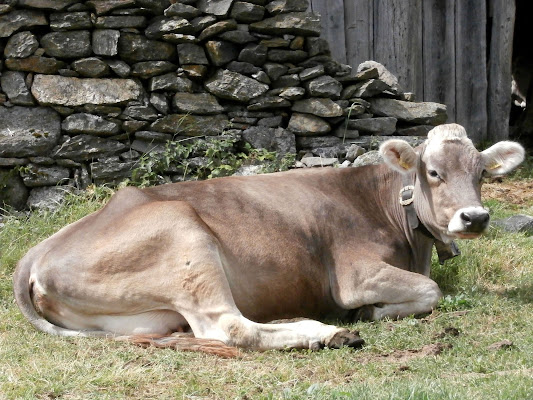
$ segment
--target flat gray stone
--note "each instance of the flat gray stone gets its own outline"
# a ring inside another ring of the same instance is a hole
[[[216,136],[222,134],[223,130],[228,127],[229,121],[226,115],[221,114],[210,116],[206,116],[186,114],[171,114],[159,119],[150,125],[150,130],[166,133],[183,135],[184,136]]]
[[[52,186],[48,187],[41,187],[35,188],[31,191],[27,201],[28,207],[32,210],[47,210],[52,211],[59,208],[69,194],[75,191],[74,187],[69,186]]]
[[[189,34],[194,33],[194,28],[186,19],[177,17],[167,18],[159,17],[161,18],[156,18],[156,21],[149,25],[145,30],[145,34],[147,38],[152,39],[160,39],[163,35],[172,33]]]
[[[107,63],[96,57],[89,57],[76,60],[71,64],[72,69],[76,72],[83,77],[96,78],[103,77],[109,73],[110,69]]]
[[[42,37],[40,42],[42,47],[45,49],[46,54],[52,57],[67,58],[77,58],[90,56],[92,51],[91,44],[91,33],[86,30],[77,31],[55,32],[46,34]]]
[[[399,93],[402,91],[399,85],[398,80],[391,72],[387,70],[387,68],[378,62],[374,61],[365,61],[358,66],[357,71],[359,73],[368,70],[373,69],[377,69],[379,79],[387,84],[391,89],[395,93]]]
[[[137,165],[137,161],[118,162],[114,159],[107,160],[106,159],[96,162],[90,163],[91,176],[95,183],[100,184],[107,182],[115,182],[118,180],[122,180],[131,177],[133,171]]]
[[[247,2],[236,1],[233,5],[230,16],[238,22],[244,23],[248,23],[260,21],[263,19],[265,12],[265,8],[262,6],[254,4]]]
[[[122,153],[128,149],[129,147],[117,141],[84,134],[82,135],[78,135],[68,139],[63,143],[55,148],[52,154],[54,158],[64,158],[76,161],[87,161],[95,158],[106,157]]]
[[[212,64],[218,67],[222,66],[237,59],[239,52],[238,47],[232,43],[223,41],[213,40],[205,43],[205,47],[207,51],[208,56]]]
[[[392,117],[375,117],[377,118],[361,119],[352,119],[348,120],[347,125],[349,129],[355,129],[364,132],[372,134],[381,135],[391,135],[396,131],[396,127],[397,119]]]
[[[13,71],[4,71],[0,77],[0,84],[3,90],[6,94],[11,103],[18,105],[22,105],[29,106],[34,105],[33,98],[27,86],[26,87],[25,75],[23,72]]]
[[[85,3],[94,9],[97,15],[105,14],[117,9],[128,7],[132,7],[136,4],[135,0],[92,0]]]
[[[168,61],[173,59],[176,54],[176,46],[172,44],[155,40],[150,40],[142,35],[127,33],[121,33],[118,44],[118,54],[124,61],[133,63],[143,61],[154,61],[159,60]]]
[[[85,134],[100,136],[110,136],[118,134],[120,130],[120,126],[116,122],[109,121],[100,116],[86,113],[77,113],[69,116],[64,119],[61,125],[62,130],[70,135]]]
[[[174,3],[163,12],[166,17],[179,17],[184,18],[188,20],[195,18],[201,15],[201,11],[197,8],[187,4],[178,3]]]
[[[31,55],[37,50],[39,46],[39,42],[34,34],[28,31],[24,31],[13,35],[8,40],[4,50],[4,55],[8,58],[23,58],[27,57]]]
[[[493,221],[491,224],[504,230],[507,232],[511,232],[513,233],[518,232],[522,232],[531,235],[533,234],[533,216],[526,215],[522,214],[518,214],[507,218]]]
[[[357,157],[353,162],[352,167],[358,167],[368,165],[375,165],[383,163],[383,159],[379,151],[372,150]]]
[[[246,102],[265,93],[269,89],[268,85],[261,83],[256,80],[232,71],[219,69],[212,77],[205,82],[206,89],[215,96],[240,102]]]
[[[186,77],[180,76],[176,73],[168,73],[160,76],[156,76],[150,79],[149,84],[149,91],[155,91],[159,90],[164,91],[189,92],[192,92],[193,88],[193,82]]]
[[[0,207],[5,208],[6,206],[14,208],[16,210],[21,210],[26,207],[26,203],[29,193],[20,176],[15,170],[0,169],[0,181],[3,185],[0,185]]]
[[[339,164],[339,159],[335,157],[336,158],[314,157],[305,157],[301,159],[301,161],[305,166],[310,168],[315,167],[329,167],[334,166]]]
[[[35,75],[31,91],[33,95],[40,104],[45,105],[80,106],[86,104],[118,104],[137,99],[141,94],[143,90],[139,83],[130,79],[96,79],[90,78],[84,79],[47,75]]]
[[[181,65],[188,64],[193,64],[208,65],[209,63],[203,47],[199,45],[187,43],[177,45],[179,61]]]
[[[47,155],[52,148],[58,143],[60,136],[60,126],[61,120],[59,114],[50,108],[34,107],[24,107],[17,106],[10,108],[0,107],[0,157],[22,157]]]
[[[302,12],[307,10],[309,6],[308,0],[275,0],[270,2],[266,6],[266,8],[270,14],[274,15],[277,14],[291,12]]]
[[[435,126],[444,123],[447,119],[446,106],[442,104],[430,102],[422,102],[416,103],[403,101],[394,99],[380,98],[371,98],[369,101],[371,105],[370,112],[376,115],[393,117],[403,121],[414,123],[431,125]]]
[[[332,77],[327,75],[324,75],[309,81],[305,83],[306,88],[310,96],[323,97],[336,98],[340,97],[342,89],[342,84]]]
[[[102,17],[98,17],[94,25],[96,28],[103,29],[122,29],[127,28],[142,29],[146,26],[147,22],[146,17],[142,16],[104,16]]]
[[[83,11],[78,12],[74,12],[54,13],[50,14],[50,28],[55,31],[74,30],[92,29],[92,23],[90,13]]]
[[[291,109],[296,112],[311,114],[321,117],[338,117],[343,115],[343,109],[337,104],[328,98],[313,98],[309,99],[301,100],[295,102]]]
[[[198,9],[204,13],[222,17],[223,16],[227,16],[234,0],[199,0],[197,4]]]
[[[205,115],[209,115],[221,113],[225,110],[218,102],[215,96],[207,93],[185,93],[175,93],[173,100],[173,104],[177,111],[181,113],[187,113]]]
[[[24,184],[28,187],[53,186],[66,183],[69,181],[70,172],[68,168],[57,166],[46,166],[30,163],[21,173]]]
[[[93,51],[96,55],[107,56],[113,56],[117,55],[118,51],[118,42],[120,35],[120,31],[111,29],[97,29],[92,32],[92,47]]]
[[[279,14],[273,17],[256,22],[250,24],[250,31],[273,35],[282,35],[287,34],[307,36],[319,36],[321,32],[320,17],[312,13],[302,12]]]
[[[282,128],[277,128],[277,129],[266,127],[258,126],[256,127],[251,127],[243,131],[242,136],[245,141],[251,144],[253,148],[261,149],[265,149],[269,151],[275,151],[280,158],[289,153],[294,154],[296,153],[296,143],[294,134]]]
[[[289,121],[288,128],[293,133],[298,136],[315,136],[324,135],[331,131],[331,125],[321,118],[314,115],[310,114],[293,113]]]
[[[177,65],[168,61],[146,61],[142,62],[136,63],[132,65],[131,76],[138,77],[144,79],[148,79],[153,77],[162,75],[168,73],[177,69]]]
[[[6,14],[0,16],[0,38],[10,37],[14,33],[24,28],[29,28],[49,25],[45,15],[42,11],[32,10],[14,10]]]

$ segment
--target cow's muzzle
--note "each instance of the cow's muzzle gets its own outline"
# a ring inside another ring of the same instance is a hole
[[[448,232],[452,235],[461,238],[474,238],[480,235],[486,231],[489,225],[490,217],[488,212],[483,207],[466,207],[458,210],[451,220],[448,226]]]

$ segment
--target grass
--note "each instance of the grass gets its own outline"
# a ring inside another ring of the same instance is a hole
[[[208,355],[138,347],[102,339],[58,338],[36,332],[20,314],[13,300],[11,276],[17,261],[29,248],[65,225],[102,206],[110,194],[109,190],[99,188],[79,197],[72,197],[66,206],[55,212],[7,217],[0,233],[0,399],[359,399],[533,399],[533,238],[522,234],[511,234],[493,229],[482,240],[459,242],[463,255],[440,266],[434,258],[432,275],[446,294],[437,310],[425,318],[350,324],[346,327],[360,330],[368,344],[361,350],[286,351],[244,352],[242,359],[227,360]],[[496,219],[518,212],[531,213],[533,203],[510,204],[492,198],[489,205]],[[494,349],[488,347],[503,340],[512,340],[512,345]],[[532,179],[523,170],[514,180]]]

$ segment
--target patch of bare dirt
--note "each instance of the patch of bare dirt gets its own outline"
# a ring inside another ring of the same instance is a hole
[[[439,356],[443,351],[452,347],[452,345],[438,342],[423,346],[423,347],[418,349],[396,350],[390,353],[373,355],[369,354],[365,354],[365,359],[360,361],[364,363],[380,361],[390,361],[398,363],[405,363],[412,359],[430,356]]]
[[[491,199],[513,204],[516,205],[524,205],[533,204],[533,180],[505,181],[501,181],[494,179],[484,184],[482,188],[482,196],[483,200],[487,200]]]

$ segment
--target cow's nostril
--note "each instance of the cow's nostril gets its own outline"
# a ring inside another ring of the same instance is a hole
[[[485,230],[488,224],[490,217],[487,212],[480,212],[476,210],[471,212],[469,211],[461,212],[460,217],[465,227],[466,228],[471,231],[481,231]]]
[[[464,212],[463,211],[460,215],[461,218],[464,222],[466,226],[467,226],[471,225],[472,221],[471,216],[468,214]]]

